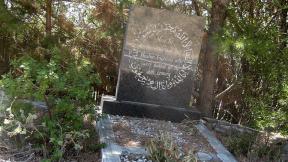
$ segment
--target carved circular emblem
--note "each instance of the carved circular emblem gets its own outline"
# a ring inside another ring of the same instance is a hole
[[[124,49],[124,55],[128,60],[128,69],[135,74],[135,79],[143,85],[154,90],[167,90],[172,88],[183,82],[188,75],[196,64],[195,59],[193,59],[193,53],[192,42],[189,38],[187,33],[177,26],[174,26],[170,24],[165,24],[159,23],[157,24],[150,24],[143,28],[139,30],[139,29],[132,32],[133,43],[128,43]]]

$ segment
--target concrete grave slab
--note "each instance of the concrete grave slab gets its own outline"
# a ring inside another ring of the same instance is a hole
[[[149,155],[146,148],[144,147],[127,147],[121,146],[115,142],[115,135],[112,128],[112,121],[110,116],[108,115],[107,117],[103,117],[97,124],[97,128],[101,142],[107,144],[107,147],[103,148],[101,152],[102,162],[120,162],[120,156],[123,151],[136,154],[141,154],[145,156]],[[198,130],[201,134],[201,135],[205,137],[210,145],[212,146],[216,153],[217,154],[210,152],[204,152],[198,151],[196,154],[198,160],[201,161],[212,161],[214,160],[216,156],[218,160],[219,159],[224,162],[237,162],[237,161],[234,157],[223,145],[213,134],[201,121],[196,124],[197,131]]]

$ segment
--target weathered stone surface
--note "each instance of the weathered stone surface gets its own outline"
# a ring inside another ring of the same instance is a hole
[[[198,160],[201,161],[209,161],[213,159],[213,158],[209,153],[201,152],[197,152],[196,155]]]
[[[96,127],[99,135],[100,141],[101,143],[105,143],[106,145],[106,147],[101,149],[101,162],[121,162],[120,156],[122,153],[123,152],[128,152],[136,154],[141,154],[145,156],[148,155],[147,150],[146,152],[145,148],[135,147],[123,147],[116,144],[115,139],[114,133],[112,128],[112,124],[109,116],[108,116],[100,119],[97,123]]]
[[[201,122],[196,125],[196,127],[201,134],[203,136],[204,136],[215,151],[217,153],[217,157],[222,160],[220,161],[227,162],[237,162],[237,160],[235,158],[224,146],[213,134],[201,121]]]
[[[118,101],[130,101],[144,103],[173,106],[184,108],[188,107],[191,99],[193,84],[193,80],[198,60],[198,56],[200,51],[202,38],[202,31],[204,27],[204,21],[201,17],[181,15],[176,13],[165,10],[155,9],[144,7],[133,7],[130,13],[120,68],[116,96]]]
[[[281,160],[286,161],[288,161],[288,140],[286,144],[285,143],[281,150]]]

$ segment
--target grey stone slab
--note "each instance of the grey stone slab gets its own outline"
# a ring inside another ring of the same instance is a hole
[[[202,135],[206,138],[209,143],[216,152],[217,153],[217,157],[224,162],[237,162],[237,160],[235,158],[223,145],[213,134],[202,122],[201,122],[197,124],[196,127]]]
[[[196,155],[198,160],[203,161],[209,161],[213,159],[213,158],[209,153],[201,152],[197,152]]]
[[[105,144],[113,143],[115,142],[115,138],[112,127],[112,123],[110,119],[109,120],[109,116],[105,117],[103,117],[98,121],[97,122],[97,128],[99,135],[101,144],[102,143],[107,143]]]
[[[121,151],[118,146],[117,148],[114,144],[115,142],[115,137],[113,132],[111,120],[110,121],[109,116],[108,116],[100,119],[97,123],[96,127],[99,135],[100,141],[101,143],[105,143],[106,145],[106,147],[101,149],[101,154],[102,162],[120,162],[120,158],[119,156],[121,153]]]
[[[191,100],[193,85],[193,81],[196,70],[202,39],[204,25],[204,21],[202,17],[182,15],[177,13],[165,10],[142,7],[133,7],[130,12],[121,62],[116,93],[117,101],[129,101],[161,105],[165,105],[183,108],[188,108]]]
[[[106,147],[101,149],[101,156],[102,162],[120,162],[120,156],[123,151],[127,151],[130,153],[139,154],[148,155],[148,153],[145,148],[139,147],[124,147],[117,145],[115,141],[115,137],[112,126],[112,122],[108,114],[107,117],[104,117],[100,119],[97,123],[96,127],[99,135],[100,141],[101,143],[105,143],[106,145]]]
[[[118,162],[122,161],[120,159],[120,155],[122,151],[118,148],[120,147],[115,147],[115,145],[109,144],[108,143],[107,147],[101,150],[102,162]]]

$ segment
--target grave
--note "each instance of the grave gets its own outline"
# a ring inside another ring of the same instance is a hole
[[[118,81],[115,96],[102,96],[101,104],[102,112],[110,115],[100,119],[97,123],[97,129],[99,133],[100,142],[108,145],[101,150],[102,162],[145,161],[149,160],[149,153],[145,145],[152,137],[159,138],[162,132],[169,132],[173,141],[183,151],[185,146],[190,146],[196,150],[195,158],[200,161],[213,161],[236,162],[235,158],[231,154],[214,136],[206,127],[201,120],[197,122],[192,121],[193,125],[187,125],[183,127],[183,123],[176,123],[188,118],[195,120],[201,119],[201,114],[195,107],[191,106],[191,102],[193,86],[201,45],[204,25],[204,21],[201,17],[193,16],[187,16],[164,10],[144,7],[133,7],[130,11],[129,19],[127,25],[125,39],[119,71]],[[162,121],[167,120],[172,122]]]
[[[116,96],[102,96],[101,106],[102,112],[115,115],[121,115],[139,117],[144,117],[179,122],[188,117],[192,119],[199,119],[201,114],[196,108],[191,106],[191,102],[193,86],[202,40],[204,25],[204,18],[196,16],[187,16],[165,10],[142,7],[133,7],[130,11],[129,16],[120,66],[116,91]]]

